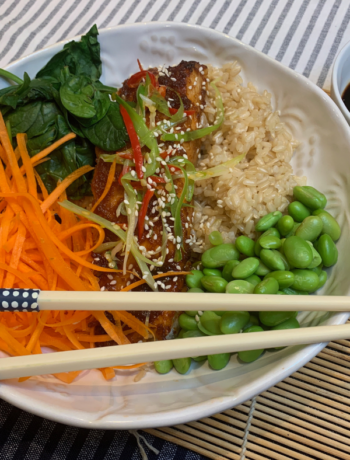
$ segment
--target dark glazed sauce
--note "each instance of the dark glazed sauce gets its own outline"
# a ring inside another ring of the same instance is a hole
[[[347,109],[350,111],[350,82],[345,89],[342,95],[342,99]]]

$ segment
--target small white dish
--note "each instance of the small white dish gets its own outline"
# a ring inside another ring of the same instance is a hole
[[[342,96],[345,90],[350,83],[350,42],[348,42],[342,49],[336,57],[332,71],[331,86],[331,96],[332,98],[339,108],[347,121],[350,125],[350,112],[342,100]]]
[[[101,31],[99,36],[103,66],[103,81],[109,85],[117,86],[136,69],[136,57],[145,65],[176,64],[183,60],[195,60],[219,66],[226,62],[238,60],[242,66],[242,74],[245,82],[252,81],[260,90],[267,89],[273,94],[273,106],[281,111],[283,120],[301,143],[292,161],[295,174],[308,176],[308,182],[326,194],[329,202],[327,209],[337,218],[342,228],[342,236],[337,244],[340,256],[338,263],[329,274],[329,279],[321,293],[332,295],[349,295],[350,249],[349,221],[350,171],[350,130],[341,113],[334,103],[322,90],[300,75],[252,48],[228,36],[206,28],[174,23],[144,23],[120,26]],[[208,416],[240,404],[284,379],[313,358],[326,344],[322,343],[308,346],[289,347],[277,352],[267,352],[257,362],[241,365],[233,355],[228,366],[222,371],[212,372],[206,364],[197,366],[189,375],[182,376],[173,371],[164,376],[151,371],[138,383],[133,382],[136,372],[117,372],[114,380],[106,382],[97,371],[83,372],[72,385],[66,385],[51,376],[34,377],[23,383],[8,381],[0,383],[0,397],[25,410],[62,423],[89,428],[112,429],[131,429],[175,425]],[[31,77],[63,46],[63,42],[25,57],[7,67],[21,77],[26,70]],[[349,313],[305,313],[298,316],[303,327],[346,323]],[[91,303],[88,293],[82,293],[82,300]],[[188,293],[188,303],[192,297]],[[6,85],[0,82],[0,88]]]

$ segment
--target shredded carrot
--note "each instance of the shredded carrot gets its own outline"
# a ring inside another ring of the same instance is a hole
[[[93,206],[90,212],[94,212],[94,211],[99,205],[101,203],[108,193],[112,185],[115,178],[116,164],[116,159],[118,158],[115,158],[112,163],[108,176],[104,191],[103,192],[99,198]]]
[[[191,272],[184,271],[181,271],[177,272],[168,272],[160,274],[153,276],[154,279],[156,279],[164,277],[171,276],[186,275],[190,273]],[[146,283],[147,282],[143,279],[129,285],[122,289],[120,290],[123,291],[129,291],[141,285]]]
[[[50,194],[35,167],[48,159],[48,155],[61,145],[76,137],[72,132],[31,158],[28,153],[25,134],[17,134],[17,146],[14,152],[2,115],[0,113],[0,288],[34,289],[64,291],[69,290],[81,291],[100,290],[98,279],[96,272],[118,273],[122,271],[94,265],[91,253],[105,241],[105,232],[102,227],[87,220],[78,218],[75,214],[59,206],[59,201],[67,199],[66,189],[77,179],[94,168],[87,166],[81,167],[63,180]],[[43,346],[58,351],[64,351],[93,348],[97,346],[114,342],[119,345],[129,344],[128,334],[136,332],[145,340],[155,335],[152,330],[129,312],[50,311],[38,312],[0,312],[0,350],[12,356],[22,356],[42,353]],[[94,205],[93,210],[101,203],[111,189],[115,177],[116,159],[111,166],[103,193]],[[127,370],[142,367],[145,363],[126,366],[118,366],[99,369],[106,380],[114,378],[116,369]],[[63,383],[71,383],[80,375],[82,371],[53,374]],[[154,278],[187,274],[189,272],[170,272],[154,276]],[[128,291],[143,284],[143,279],[122,290]],[[24,381],[31,377],[22,377],[20,381]]]

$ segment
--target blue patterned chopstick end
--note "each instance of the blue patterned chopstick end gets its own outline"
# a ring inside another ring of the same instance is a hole
[[[12,312],[16,311],[21,312],[39,312],[39,296],[40,290],[32,289],[0,289],[0,312]]]

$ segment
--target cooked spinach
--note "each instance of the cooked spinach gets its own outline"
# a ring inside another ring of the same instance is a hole
[[[37,74],[32,81],[26,72],[22,80],[7,71],[0,69],[0,74],[18,84],[0,90],[0,109],[6,122],[10,124],[13,138],[12,143],[16,144],[15,136],[19,133],[27,133],[27,145],[30,156],[34,155],[65,135],[72,131],[78,136],[50,154],[47,161],[36,167],[36,168],[49,192],[55,188],[58,180],[62,180],[69,174],[83,165],[93,165],[95,161],[94,145],[108,151],[114,151],[123,147],[129,139],[120,112],[118,103],[111,101],[110,96],[117,89],[102,84],[99,80],[102,70],[97,27],[94,25],[87,34],[82,37],[80,42],[68,42]],[[91,172],[75,181],[68,189],[68,197],[77,198],[90,193]]]

